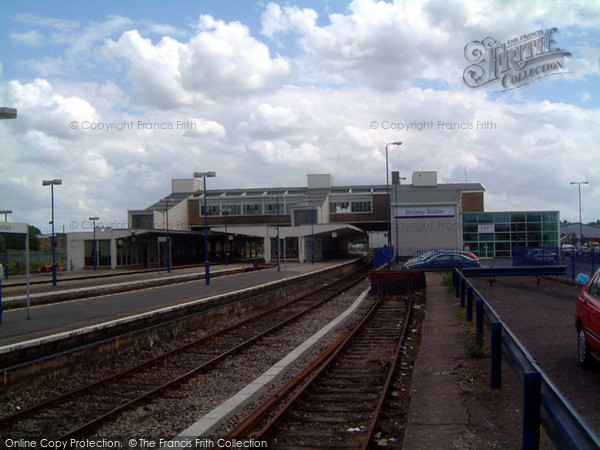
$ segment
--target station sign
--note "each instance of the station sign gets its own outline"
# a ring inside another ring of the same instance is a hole
[[[395,218],[403,219],[406,218],[440,218],[455,217],[455,206],[404,206],[402,207],[396,207],[395,212]]]
[[[8,222],[0,222],[0,233],[5,234],[19,234],[26,235],[28,232],[28,223]]]

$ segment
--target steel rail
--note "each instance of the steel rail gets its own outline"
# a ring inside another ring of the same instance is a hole
[[[247,326],[294,304],[305,300],[335,286],[344,284],[342,290],[347,288],[345,284],[351,279],[353,285],[358,282],[354,277],[370,265],[366,264],[350,274],[326,286],[321,287],[301,296],[246,320],[178,347],[148,360],[135,365],[118,373],[110,375],[55,397],[23,409],[11,415],[0,418],[0,428],[21,420],[59,403],[78,397],[99,386],[114,382],[147,368],[160,363],[172,357],[189,350],[194,347],[201,345],[208,341],[228,334],[243,326]],[[317,303],[311,307],[317,307]]]
[[[283,400],[285,396],[297,389],[297,391],[281,408],[252,438],[260,439],[272,429],[310,387],[317,378],[326,371],[337,358],[341,352],[347,348],[357,334],[365,328],[367,323],[374,315],[382,303],[377,301],[357,326],[344,338],[339,340],[322,354],[306,369],[281,390],[258,409],[249,417],[237,427],[227,434],[226,439],[233,439],[246,436],[262,422]],[[372,437],[390,385],[397,367],[400,351],[404,342],[412,308],[412,296],[408,303],[403,327],[386,378],[364,438],[362,448],[367,449]]]
[[[339,281],[327,286],[320,288],[317,292],[331,288],[336,285],[338,285],[335,291],[323,299],[264,331],[252,337],[197,367],[129,401],[69,432],[59,438],[61,440],[71,439],[80,436],[97,428],[119,413],[131,408],[145,403],[154,397],[169,389],[175,388],[187,380],[207,371],[226,358],[238,352],[289,324],[316,308],[329,301],[350,287],[358,283],[367,276],[367,272],[361,276],[352,280],[350,284],[340,284]],[[356,277],[356,273],[364,269],[364,267],[344,279]]]

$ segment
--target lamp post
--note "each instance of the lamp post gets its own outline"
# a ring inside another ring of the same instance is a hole
[[[0,120],[11,119],[17,119],[17,109],[13,108],[5,107],[0,107]],[[7,244],[6,237],[4,237],[5,255],[5,278],[8,279],[8,259]],[[12,210],[6,210],[0,212],[0,214],[5,214],[5,223],[7,220],[7,215],[12,214]],[[0,280],[2,275],[0,274]]]
[[[165,204],[166,226],[166,241],[167,246],[166,251],[166,259],[167,273],[171,273],[171,248],[169,232],[169,221],[168,217],[169,205],[169,200],[165,198]]]
[[[5,236],[4,239],[5,260],[4,270],[5,274],[4,273],[5,279],[8,279],[8,258],[7,241]],[[0,214],[4,214],[4,221],[7,222],[7,218],[8,214],[12,214],[14,212],[11,210],[2,210],[1,209]],[[0,274],[0,279],[2,275],[3,274]]]
[[[227,268],[228,264],[228,243],[229,237],[228,239],[227,217],[230,213],[230,209],[225,209],[221,211],[221,212],[225,219],[225,244],[224,248],[225,256],[225,265]]]
[[[588,186],[589,182],[570,182],[571,186],[572,185],[578,184],[579,202],[579,210],[580,230],[579,244],[581,247],[583,243],[582,224],[582,218],[581,197],[581,185],[584,184]]]
[[[42,183],[43,186],[51,186],[51,206],[52,222],[51,220],[52,228],[52,236],[51,240],[52,252],[52,258],[53,262],[52,267],[52,282],[53,286],[56,286],[57,282],[56,259],[55,252],[56,241],[55,243],[55,231],[54,208],[54,197],[53,193],[55,185],[62,185],[62,179],[54,179],[52,180],[43,180]]]
[[[386,184],[387,206],[387,232],[388,250],[391,246],[391,205],[389,187],[389,178],[388,147],[392,145],[394,146],[398,146],[402,145],[402,142],[398,141],[396,142],[388,143],[385,148],[386,150]],[[390,269],[391,263],[388,257],[388,269]]]
[[[314,228],[314,214],[316,210],[312,208],[311,213],[311,264],[315,265],[314,264],[315,262],[315,249]]]
[[[93,223],[93,270],[96,271],[97,269],[98,262],[97,251],[96,230],[96,226],[95,224],[96,220],[99,220],[99,217],[89,217],[89,218]]]
[[[392,174],[392,184],[395,190],[395,203],[397,208],[398,202],[398,191],[401,184],[401,180],[405,180],[405,177],[400,177],[398,171],[394,171]],[[399,246],[398,223],[398,218],[396,214],[394,214],[395,220],[395,231],[396,263],[398,263],[399,259],[399,251],[398,253]]]
[[[207,197],[206,182],[206,178],[216,177],[216,172],[212,171],[207,172],[193,172],[193,178],[203,178],[204,202],[204,224],[205,246],[205,284],[208,285],[210,284],[210,271],[208,253],[208,240],[207,217]]]
[[[281,257],[280,236],[280,226],[279,205],[279,197],[276,197],[276,203],[277,225],[277,267],[278,273],[281,269],[280,263]]]

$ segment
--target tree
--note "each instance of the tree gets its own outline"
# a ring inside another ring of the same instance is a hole
[[[9,250],[13,250],[22,251],[25,249],[25,240],[23,236],[7,235],[3,235],[3,238],[0,242],[0,251],[5,252],[5,244]],[[37,227],[29,225],[28,227],[29,235],[29,251],[39,251],[40,247],[40,239],[36,236],[42,233]]]

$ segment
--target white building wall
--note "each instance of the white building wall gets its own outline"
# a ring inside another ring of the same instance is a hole
[[[169,226],[169,230],[178,231],[189,231],[190,229],[188,213],[187,199],[169,208],[168,214]],[[154,229],[167,230],[166,218],[167,214],[157,211],[153,211],[154,219]]]
[[[94,235],[93,231],[87,232],[77,232],[67,233],[67,252],[68,266],[69,270],[85,270],[85,241],[93,241]],[[116,241],[130,235],[132,231],[123,229],[114,230],[114,229],[107,230],[96,230],[96,240],[109,240],[111,251],[111,268],[115,269],[117,265],[117,245]]]
[[[453,205],[438,205],[404,206],[393,208],[394,212],[391,225],[392,233],[392,242],[396,251],[401,255],[413,254],[416,250],[451,249],[462,249],[462,228],[458,205]],[[420,217],[404,217],[407,216],[422,214]]]

